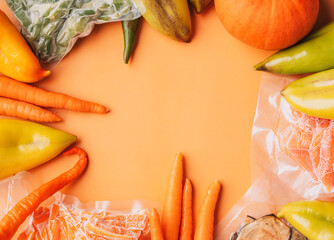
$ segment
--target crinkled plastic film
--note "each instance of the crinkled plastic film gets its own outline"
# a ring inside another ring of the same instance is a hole
[[[145,11],[145,7],[137,0],[137,6],[133,0],[6,0],[9,7],[16,17],[21,26],[21,32],[39,59],[43,67],[50,69],[54,68],[61,60],[73,47],[77,39],[89,35],[95,24],[100,24],[110,22],[135,19],[141,16]]]
[[[260,91],[257,109],[253,127],[252,140],[252,151],[251,156],[253,173],[252,173],[254,180],[262,172],[269,171],[278,176],[283,183],[289,185],[293,190],[306,199],[326,198],[334,196],[333,185],[334,181],[333,166],[333,155],[331,154],[334,150],[334,124],[332,120],[321,119],[308,116],[292,108],[279,93],[288,83],[301,77],[296,77],[277,76],[264,73],[262,86]]]
[[[280,93],[287,84],[304,76],[279,76],[265,73],[259,94],[258,103],[253,126],[251,148],[252,186],[242,198],[217,225],[215,235],[215,240],[228,240],[233,233],[237,231],[248,215],[258,218],[268,214],[275,214],[286,203],[305,199],[310,200],[314,199],[329,200],[334,200],[334,192],[333,188],[334,178],[333,167],[334,159],[334,121],[311,117],[295,110],[287,103]]]
[[[130,201],[100,201],[85,203],[80,202],[76,197],[62,194],[59,192],[53,196],[39,206],[20,228],[13,239],[73,239],[120,240],[118,239],[141,240],[150,239],[149,234],[149,209],[153,207],[158,208],[160,207],[149,201],[138,200]],[[41,184],[30,173],[23,172],[0,182],[0,200],[1,206],[7,206],[1,209],[0,216],[2,218],[16,203],[30,192]]]
[[[19,239],[29,236],[42,236],[42,239],[109,239],[113,240],[120,239],[143,239],[149,235],[149,219],[148,210],[143,208],[135,204],[131,210],[121,210],[109,209],[110,202],[97,202],[85,204],[80,202],[76,197],[59,194],[54,195],[53,201],[45,206],[44,205],[35,210],[29,221],[29,225],[19,234]]]

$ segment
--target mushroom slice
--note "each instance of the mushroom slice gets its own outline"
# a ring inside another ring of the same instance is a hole
[[[256,220],[252,221],[245,225],[238,231],[237,236],[234,234],[232,235],[232,239],[239,240],[290,240],[292,233],[292,229],[274,215],[267,215]]]

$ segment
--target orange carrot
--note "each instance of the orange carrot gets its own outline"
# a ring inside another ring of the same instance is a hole
[[[49,107],[66,109],[76,111],[85,112],[104,113],[108,112],[108,109],[101,105],[71,97],[67,95],[59,93],[51,92],[29,85],[24,83],[18,82],[14,80],[4,76],[0,76],[0,96],[9,98],[30,103],[36,105],[44,107]]]
[[[54,220],[49,221],[49,226],[51,233],[50,235],[52,236],[52,240],[58,240],[60,235],[60,221],[58,219],[54,219]]]
[[[47,227],[43,227],[42,232],[42,239],[45,240],[49,240],[50,239],[49,236],[48,232],[46,228]]]
[[[192,240],[192,227],[193,222],[192,209],[192,187],[191,183],[189,179],[186,179],[185,182],[183,190],[182,207],[182,214],[180,232],[180,236],[179,240]]]
[[[172,170],[169,177],[167,191],[165,197],[163,206],[162,223],[162,227],[163,235],[165,240],[178,240],[179,235],[179,231],[181,219],[182,190],[183,184],[182,186],[183,176],[183,161],[181,153],[176,155],[174,162]]]
[[[160,223],[159,215],[157,211],[153,208],[150,213],[150,220],[151,236],[151,240],[164,240]]]
[[[81,175],[85,168],[88,162],[87,158],[87,154],[81,149],[76,147],[71,149],[64,153],[64,155],[69,155],[75,153],[79,156],[79,160],[75,166],[71,169],[48,182],[42,185],[38,188],[32,192],[20,201],[0,220],[0,240],[10,240],[13,236],[19,227],[32,212],[44,201],[65,186],[73,181]]]
[[[219,195],[221,185],[220,184],[217,180],[215,182],[211,184],[209,188],[206,196],[201,206],[197,224],[196,227],[195,233],[194,240],[213,240],[214,215],[216,203]]]
[[[27,236],[27,240],[34,240],[35,238],[35,234],[33,230],[30,230]]]
[[[18,239],[19,240],[34,240],[35,238],[35,232],[32,230],[31,229],[28,233],[28,235],[24,233],[21,233]]]
[[[60,117],[53,113],[44,109],[28,103],[0,97],[0,114],[3,115],[13,117],[17,117],[23,119],[39,122],[58,122],[62,120]]]
[[[20,234],[18,238],[18,240],[27,240],[27,236],[24,232]]]

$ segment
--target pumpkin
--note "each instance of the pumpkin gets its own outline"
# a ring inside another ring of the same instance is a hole
[[[317,18],[319,9],[319,0],[215,0],[215,7],[219,18],[228,32],[238,39],[249,45],[262,49],[271,50],[276,50],[288,47],[296,43],[310,32]]]

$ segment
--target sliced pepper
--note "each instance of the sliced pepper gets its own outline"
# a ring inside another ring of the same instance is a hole
[[[76,136],[67,133],[56,129],[31,122],[11,119],[0,119],[0,179],[10,176],[20,171],[31,169],[48,161],[55,157],[66,148],[77,140]]]
[[[330,240],[334,239],[334,202],[314,201],[300,201],[296,202],[289,203],[282,207],[276,216],[285,218],[290,224],[310,240]]]

